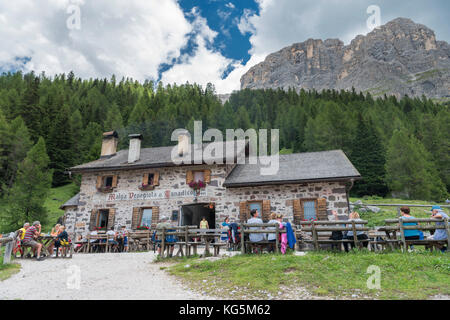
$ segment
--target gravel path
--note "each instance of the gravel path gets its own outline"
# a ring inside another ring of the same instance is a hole
[[[29,259],[23,260],[18,260],[22,266],[21,271],[10,278],[0,283],[0,299],[120,299],[155,299],[168,300],[189,299],[196,300],[213,298],[198,294],[183,287],[181,283],[159,268],[165,265],[161,263],[152,263],[155,257],[154,252],[144,253],[120,253],[98,254],[75,254],[72,259],[57,259],[49,258],[43,261],[37,261]]]

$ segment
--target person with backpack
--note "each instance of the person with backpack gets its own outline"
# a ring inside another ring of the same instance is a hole
[[[160,229],[165,228],[165,232],[172,232],[176,231],[173,229],[169,229],[173,226],[168,222],[168,217],[162,217],[156,227],[156,229],[160,232],[162,231],[157,229]],[[174,249],[175,242],[177,241],[176,237],[173,235],[166,235],[165,238],[165,244],[169,246],[169,257],[172,257]],[[161,253],[161,242],[163,242],[159,239],[155,239],[158,244],[158,255],[162,254]]]

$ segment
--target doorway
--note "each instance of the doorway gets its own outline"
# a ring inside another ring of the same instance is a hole
[[[210,229],[215,229],[216,225],[215,212],[215,207],[213,204],[213,208],[210,208],[210,203],[201,203],[195,204],[185,205],[181,207],[180,214],[180,220],[179,225],[182,226],[186,225],[191,226],[195,226],[200,227],[200,221],[205,217],[208,223]]]

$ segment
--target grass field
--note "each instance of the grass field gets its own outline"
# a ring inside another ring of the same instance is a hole
[[[8,278],[12,275],[20,271],[20,265],[15,263],[13,263],[5,265],[3,263],[4,247],[1,247],[0,250],[0,281],[2,281]]]
[[[437,295],[450,295],[450,259],[448,254],[422,252],[405,254],[394,252],[383,254],[363,251],[350,253],[310,252],[304,256],[264,254],[260,255],[240,255],[215,261],[188,259],[167,269],[170,273],[183,279],[194,289],[211,294],[237,299],[242,298],[265,299],[294,290],[298,286],[306,288],[313,295],[325,298],[355,299],[425,299]],[[381,272],[380,289],[368,289],[367,284],[368,279],[371,274],[367,273],[368,267],[373,265],[379,267]]]
[[[384,220],[387,219],[392,219],[397,217],[397,207],[378,207],[382,210],[378,213],[368,212],[362,212],[358,206],[354,210],[359,212],[362,219],[368,221],[368,225],[369,227],[385,225]],[[372,204],[376,206],[378,204],[403,204],[410,205],[414,204],[419,205],[435,205],[436,203],[418,200],[408,200],[396,199],[373,197],[368,197],[364,198],[350,198],[350,202],[354,203],[358,200],[360,200],[365,204]],[[411,207],[411,215],[417,218],[429,218],[431,208],[417,208]],[[448,208],[443,210],[448,213],[449,212]],[[445,205],[442,202],[441,205]]]

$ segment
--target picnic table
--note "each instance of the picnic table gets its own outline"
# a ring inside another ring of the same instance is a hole
[[[193,235],[201,238],[201,243],[205,243],[205,250],[202,256],[206,256],[210,254],[210,243],[215,240],[216,237],[219,237],[223,236],[223,229],[190,229],[189,231],[190,235]],[[217,256],[219,252],[218,251],[220,250],[220,246],[226,245],[226,243],[222,243],[218,243],[213,245],[214,247],[214,255]]]
[[[45,235],[41,234],[36,240],[37,242],[42,244],[41,254],[42,253],[46,254],[45,255],[45,256],[50,257],[52,254],[52,252],[49,252],[49,247],[53,244],[56,237],[46,234]]]

